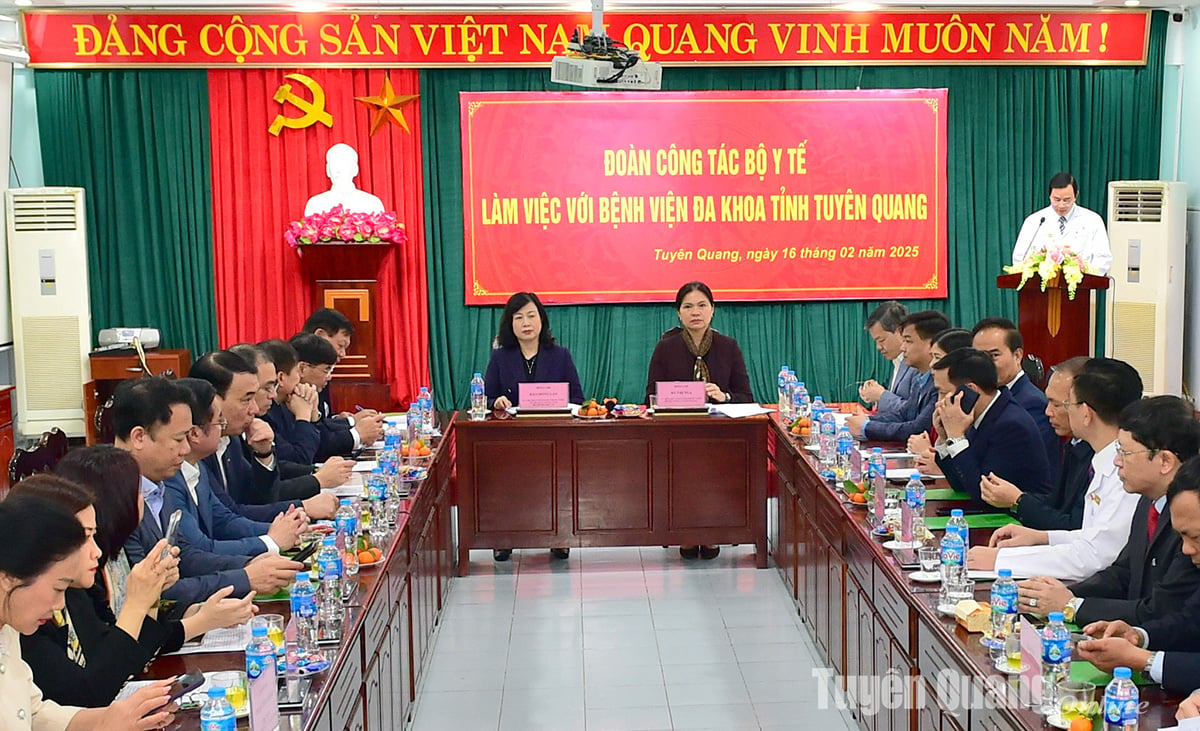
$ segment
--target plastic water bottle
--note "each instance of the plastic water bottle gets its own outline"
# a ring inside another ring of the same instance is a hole
[[[343,579],[340,584],[341,597],[343,601],[347,600],[352,597],[357,583],[353,578],[357,575],[359,568],[359,563],[357,555],[358,541],[360,533],[360,514],[349,498],[340,499],[340,506],[335,515],[335,524],[337,528],[337,547],[342,556],[343,570]]]
[[[386,459],[381,457],[380,465],[374,468],[366,481],[365,497],[372,502],[383,501],[387,497],[389,485],[389,477],[395,478],[395,463],[384,464]]]
[[[1042,631],[1042,714],[1049,715],[1059,710],[1058,683],[1068,679],[1071,660],[1071,639],[1069,630],[1065,627],[1063,612],[1050,612],[1049,622]]]
[[[208,690],[208,699],[203,705],[200,711],[200,726],[203,731],[236,731],[236,719],[234,709],[226,698],[226,689],[222,687],[213,687]]]
[[[484,389],[484,381],[480,372],[475,372],[470,383],[470,419],[474,421],[480,421],[486,419],[487,409],[487,401]]]
[[[433,430],[433,406],[431,390],[428,386],[422,386],[419,391],[418,399],[421,415],[422,434],[427,435],[431,434]]]
[[[990,630],[983,643],[989,648],[989,655],[994,665],[998,664],[1004,657],[1005,640],[1010,629],[1018,618],[1018,590],[1010,569],[1001,569],[998,573],[999,577],[993,584],[990,595]]]
[[[783,399],[789,420],[794,420],[797,416],[793,407],[793,399],[796,386],[798,382],[795,373],[789,368],[784,388]]]
[[[269,671],[273,684],[276,665],[276,649],[274,643],[268,638],[268,627],[264,625],[256,625],[251,628],[251,639],[245,649],[245,665],[248,683],[253,685],[256,680]]]
[[[825,408],[821,414],[819,423],[820,429],[819,455],[823,476],[828,477],[832,475],[836,462],[836,451],[837,429],[835,416],[831,410]]]
[[[291,615],[295,623],[297,639],[297,653],[300,658],[306,658],[316,650],[318,637],[317,616],[318,612],[316,594],[308,572],[302,572],[297,574],[289,592]]]
[[[885,525],[886,511],[886,459],[883,454],[881,447],[872,447],[868,462],[868,481],[873,494],[872,522],[877,528]]]
[[[337,536],[328,536],[322,540],[322,547],[316,557],[319,573],[321,591],[319,617],[323,625],[333,622],[340,623],[342,612],[343,559],[341,551],[337,548]]]
[[[810,402],[808,393],[804,382],[797,381],[792,395],[793,403],[792,409],[793,411],[792,418],[801,418],[810,415]]]
[[[918,544],[925,542],[925,519],[926,489],[918,471],[910,474],[909,480],[905,488],[905,503],[909,508],[912,538]]]
[[[947,527],[940,543],[940,571],[942,583],[941,590],[940,604],[948,604],[948,597],[947,588],[950,583],[959,583],[965,573],[965,546],[961,536],[958,532]]]
[[[1132,680],[1132,672],[1129,667],[1114,667],[1113,678],[1106,687],[1104,699],[1104,731],[1138,731],[1139,692]]]
[[[847,426],[843,426],[837,431],[835,476],[839,480],[849,479],[853,457],[853,451],[856,447],[856,443]]]
[[[777,377],[777,396],[778,410],[781,418],[790,420],[793,416],[790,411],[790,404],[786,397],[786,387],[790,370],[787,365],[783,365]]]
[[[335,513],[334,519],[336,531],[339,539],[343,538],[356,539],[359,533],[359,517],[350,498],[340,498],[339,507]]]
[[[964,550],[969,549],[970,545],[969,536],[969,528],[965,518],[963,509],[951,509],[951,516],[947,523],[946,531],[954,530],[958,532],[962,539]]]

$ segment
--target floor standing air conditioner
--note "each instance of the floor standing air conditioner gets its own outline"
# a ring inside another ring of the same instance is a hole
[[[89,356],[91,337],[84,190],[80,188],[29,188],[8,190],[5,194],[16,380],[17,431],[24,436],[37,436],[55,425],[72,436],[84,435],[83,385],[90,380]]]
[[[1186,254],[1186,188],[1182,182],[1150,181],[1113,181],[1108,184],[1108,230],[1113,256],[1108,304],[1109,335],[1106,340],[1106,355],[1128,362],[1140,373],[1146,393],[1152,395],[1182,395]]]

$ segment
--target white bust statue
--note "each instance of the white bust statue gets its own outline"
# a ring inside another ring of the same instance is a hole
[[[339,143],[330,147],[326,154],[326,172],[331,182],[330,190],[311,197],[305,205],[304,217],[317,213],[325,212],[340,204],[347,212],[379,213],[385,210],[381,200],[376,196],[356,188],[354,182],[359,173],[357,152],[347,144]]]

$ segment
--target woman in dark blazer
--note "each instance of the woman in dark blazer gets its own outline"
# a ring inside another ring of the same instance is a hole
[[[584,398],[577,371],[569,350],[556,344],[551,333],[548,313],[536,294],[529,292],[518,292],[509,298],[501,315],[496,340],[485,375],[485,393],[489,404],[495,409],[503,409],[519,405],[518,384],[528,382],[567,382],[569,391],[569,398],[572,403],[581,404]],[[493,549],[494,560],[505,561],[511,557],[512,549]],[[551,548],[552,557],[562,559],[569,557],[569,547]]]
[[[702,282],[694,281],[686,284],[677,291],[675,306],[681,325],[664,333],[654,350],[650,363],[646,387],[647,401],[660,381],[704,381],[708,401],[715,403],[748,403],[754,400],[743,355],[737,341],[714,330],[711,325],[715,309],[713,295],[709,287]],[[719,554],[719,546],[681,546],[681,557],[712,559]]]
[[[584,398],[578,375],[569,350],[556,344],[551,333],[548,312],[533,292],[520,292],[509,297],[501,316],[496,341],[497,347],[492,351],[485,377],[485,391],[490,405],[497,410],[518,405],[518,384],[525,382],[566,382],[569,386],[569,397],[572,403],[581,404]]]
[[[35,493],[75,512],[88,535],[78,575],[65,594],[65,608],[31,635],[21,637],[22,654],[45,697],[65,705],[98,707],[110,704],[127,679],[140,673],[157,654],[177,650],[185,640],[214,628],[246,622],[255,612],[249,600],[228,600],[229,590],[220,591],[181,621],[156,618],[161,591],[179,578],[175,552],[159,561],[165,539],[141,562],[110,579],[111,564],[128,561],[119,550],[140,519],[141,503],[138,466],[127,452],[105,444],[73,450],[58,463],[55,474],[34,476],[13,487],[14,493]],[[114,608],[112,583],[119,584],[121,602]]]

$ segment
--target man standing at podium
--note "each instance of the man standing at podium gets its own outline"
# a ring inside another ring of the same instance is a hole
[[[1092,267],[1090,273],[1104,276],[1112,265],[1111,250],[1103,219],[1097,213],[1077,205],[1078,185],[1074,176],[1066,172],[1059,172],[1051,178],[1048,185],[1050,205],[1029,215],[1024,221],[1015,243],[1012,258],[1014,266],[1040,250],[1068,247]]]

